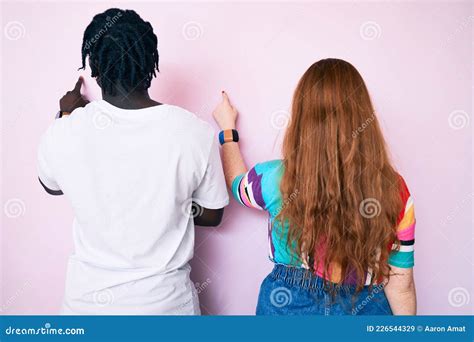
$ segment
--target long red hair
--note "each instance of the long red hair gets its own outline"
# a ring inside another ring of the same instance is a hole
[[[403,205],[400,194],[400,178],[390,161],[384,139],[366,86],[359,72],[348,62],[337,59],[324,59],[315,63],[304,73],[294,93],[291,119],[283,142],[283,160],[285,169],[280,187],[284,198],[289,198],[278,215],[279,219],[289,223],[288,240],[289,246],[296,247],[299,255],[309,255],[310,265],[315,269],[321,269],[325,278],[340,283],[351,274],[356,276],[358,289],[365,284],[367,271],[371,271],[371,286],[376,281],[389,276],[388,256],[390,251],[388,247],[397,240],[396,235],[397,220]]]

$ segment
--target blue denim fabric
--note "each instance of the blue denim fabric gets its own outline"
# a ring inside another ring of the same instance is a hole
[[[355,286],[343,285],[338,286],[334,297],[332,297],[330,291],[324,288],[324,282],[322,278],[305,269],[276,264],[273,270],[264,280],[261,286],[256,311],[256,315],[393,315],[381,284],[373,287],[371,292],[366,286],[355,296]]]

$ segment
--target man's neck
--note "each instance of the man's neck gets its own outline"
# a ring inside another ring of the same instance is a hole
[[[114,95],[114,96],[102,93],[102,98],[107,102],[119,108],[126,109],[141,109],[159,105],[162,104],[151,99],[147,91],[135,91],[125,96],[120,94]]]

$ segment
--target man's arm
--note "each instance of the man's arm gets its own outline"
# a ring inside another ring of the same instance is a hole
[[[221,223],[224,211],[224,208],[216,209],[208,209],[200,206],[193,201],[192,207],[194,211],[193,213],[194,221],[194,225],[205,226],[210,226],[214,227],[219,225]]]

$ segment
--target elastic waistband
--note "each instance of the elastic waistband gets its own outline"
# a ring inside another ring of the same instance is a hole
[[[275,265],[270,275],[276,279],[280,279],[291,285],[295,285],[305,289],[326,290],[330,287],[326,286],[334,283],[325,283],[323,278],[315,274],[310,270],[303,268],[285,265],[283,264],[275,264]],[[336,290],[341,290],[349,292],[353,292],[355,290],[355,286],[349,285],[338,285],[334,284]]]

